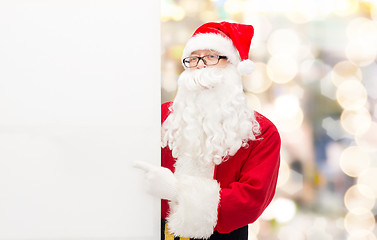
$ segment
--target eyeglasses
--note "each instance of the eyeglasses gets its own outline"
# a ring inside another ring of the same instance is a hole
[[[199,57],[193,56],[195,57],[187,57],[183,59],[183,63],[185,67],[190,68],[196,67],[201,59],[202,60],[206,66],[217,65],[221,58],[222,59],[227,59],[227,57],[226,56],[210,55],[204,55],[206,56]]]

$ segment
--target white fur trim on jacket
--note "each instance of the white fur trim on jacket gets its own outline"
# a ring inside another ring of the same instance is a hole
[[[183,51],[182,60],[187,57],[189,57],[191,53],[197,50],[211,49],[216,51],[223,55],[227,56],[229,61],[233,64],[237,66],[240,61],[240,59],[238,51],[233,44],[232,40],[225,37],[219,34],[211,33],[204,33],[198,34],[189,39]]]
[[[216,180],[185,175],[177,176],[178,188],[177,197],[175,201],[169,202],[170,208],[170,213],[167,219],[169,228],[172,234],[176,236],[191,238],[209,238],[212,234],[217,223],[218,209],[220,198],[220,185]]]

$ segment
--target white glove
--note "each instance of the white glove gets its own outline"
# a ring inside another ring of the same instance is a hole
[[[177,180],[172,171],[167,168],[162,167],[158,167],[141,161],[136,161],[133,166],[142,170],[145,172],[147,189],[147,192],[152,195],[162,199],[174,200],[177,192]]]

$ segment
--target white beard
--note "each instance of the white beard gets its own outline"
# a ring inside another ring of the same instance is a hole
[[[212,177],[214,165],[217,165],[234,155],[242,146],[247,146],[248,140],[255,140],[255,136],[259,134],[259,125],[254,116],[254,111],[249,108],[242,87],[242,80],[236,69],[233,65],[229,64],[226,68],[206,68],[195,70],[185,70],[180,76],[178,80],[178,90],[177,95],[171,107],[171,113],[163,124],[161,137],[163,147],[169,146],[172,151],[173,157],[179,159],[176,163],[176,172],[189,168],[189,172],[204,177]]]

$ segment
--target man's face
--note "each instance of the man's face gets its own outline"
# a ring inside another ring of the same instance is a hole
[[[219,59],[219,62],[215,65],[207,66],[205,65],[203,60],[201,59],[196,67],[190,68],[192,70],[204,68],[213,67],[221,67],[221,68],[225,67],[230,63],[225,59]],[[218,52],[213,50],[199,50],[192,52],[190,55],[190,57],[195,57],[212,56],[218,56],[222,55]]]

